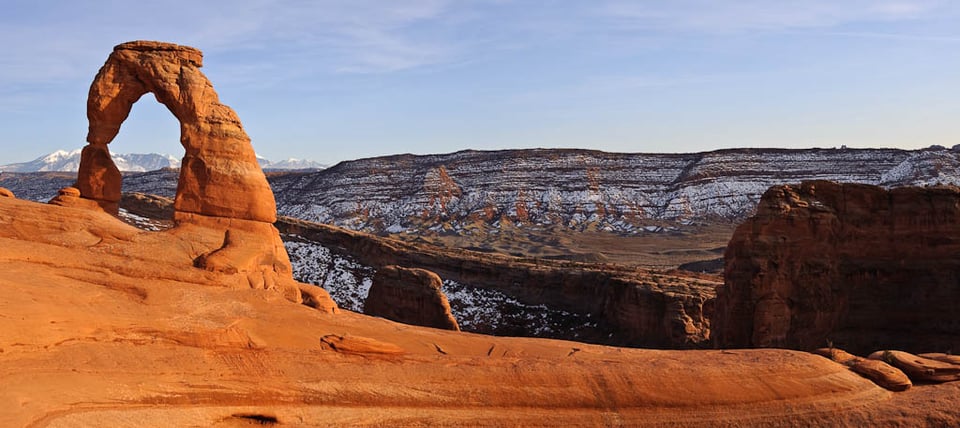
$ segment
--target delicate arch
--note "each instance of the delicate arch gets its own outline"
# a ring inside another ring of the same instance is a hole
[[[128,116],[134,103],[149,92],[176,117],[181,127],[181,143],[185,151],[174,206],[177,217],[187,217],[191,214],[252,220],[273,223],[276,219],[276,204],[268,183],[256,159],[255,153],[237,115],[230,107],[220,103],[211,83],[199,69],[202,65],[202,53],[194,48],[167,43],[144,41],[133,41],[116,46],[90,87],[87,105],[89,127],[86,146],[82,154],[77,186],[84,198],[95,200],[108,211],[117,212],[120,198],[121,176],[110,156],[107,146],[118,133],[121,125]]]

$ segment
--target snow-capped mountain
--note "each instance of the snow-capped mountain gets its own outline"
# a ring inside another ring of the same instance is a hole
[[[5,165],[0,166],[0,171],[11,172],[41,172],[62,171],[71,172],[79,169],[82,148],[70,151],[58,150],[28,162]],[[151,153],[149,154],[112,154],[113,161],[121,171],[134,172],[145,172],[169,167],[177,169],[180,165],[180,160],[170,155]]]
[[[271,161],[263,157],[257,156],[258,162],[263,170],[288,170],[311,171],[323,170],[329,166],[310,160],[294,158],[289,158],[285,160],[277,161]]]
[[[11,172],[52,172],[56,171],[69,172],[76,172],[79,168],[82,148],[70,151],[58,150],[28,162],[0,165],[0,171]],[[121,154],[113,153],[112,157],[119,170],[126,172],[142,172],[153,171],[165,168],[179,168],[181,162],[179,158],[168,154],[151,153],[147,154]],[[291,170],[314,171],[323,169],[327,166],[311,160],[292,158],[276,162],[258,156],[257,160],[264,170]]]

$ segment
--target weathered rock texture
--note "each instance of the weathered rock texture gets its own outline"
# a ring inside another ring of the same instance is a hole
[[[276,206],[272,192],[256,160],[254,151],[236,113],[229,107],[221,103],[211,83],[199,70],[202,65],[202,53],[194,48],[159,42],[136,41],[118,45],[100,70],[90,88],[87,109],[89,123],[88,144],[82,152],[78,183],[83,198],[96,200],[109,210],[116,211],[116,204],[120,200],[121,180],[119,171],[111,159],[107,146],[117,134],[135,102],[146,93],[152,93],[160,103],[166,106],[181,124],[181,143],[185,150],[175,202],[175,212],[258,221],[272,223],[276,218]]]
[[[721,347],[783,347],[811,350],[828,343],[863,355],[877,349],[895,348],[913,352],[960,350],[960,324],[956,315],[960,300],[960,192],[956,186],[894,188],[889,190],[869,185],[810,181],[797,186],[774,186],[764,194],[755,216],[738,227],[726,250],[725,284],[718,289],[716,316],[713,320],[715,344]]]
[[[741,221],[751,215],[763,192],[771,186],[811,180],[828,180],[894,186],[960,182],[960,145],[952,150],[937,148],[914,151],[887,149],[738,149],[686,154],[631,154],[565,149],[545,149],[462,152],[422,156],[400,155],[347,161],[318,173],[272,178],[281,214],[373,233],[404,231],[422,234],[442,229],[443,233],[476,233],[476,227],[520,223],[526,228],[535,226],[634,233],[647,230],[663,221],[701,221],[706,218],[721,218]]]
[[[253,288],[278,290],[292,301],[302,302],[300,287],[293,279],[289,260],[278,233],[272,224],[276,219],[276,205],[272,192],[258,163],[249,138],[245,133],[235,112],[221,103],[210,82],[199,70],[202,65],[202,53],[194,48],[161,42],[135,41],[116,46],[90,87],[87,106],[89,124],[88,145],[82,150],[76,188],[80,190],[65,189],[51,202],[58,205],[82,207],[89,201],[94,201],[107,212],[117,214],[121,197],[121,175],[111,157],[107,146],[117,134],[135,102],[149,92],[172,112],[181,124],[181,143],[185,150],[174,202],[174,219],[180,227],[169,233],[189,236],[201,234],[190,229],[196,227],[215,231],[220,237],[215,247],[195,256],[193,266],[242,277]],[[318,302],[312,297],[310,303],[328,309],[333,309],[332,301]]]
[[[408,324],[459,331],[458,323],[452,314],[448,299],[441,290],[442,281],[438,275],[428,270],[395,266],[391,265],[378,270],[375,276],[364,306],[364,313]]]

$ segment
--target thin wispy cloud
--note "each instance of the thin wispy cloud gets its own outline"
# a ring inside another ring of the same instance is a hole
[[[834,37],[841,37],[888,40],[912,42],[929,42],[955,44],[960,42],[960,35],[954,36],[921,35],[915,34],[882,33],[872,32],[834,31],[833,31],[824,31],[826,32],[806,33],[803,34],[810,34]]]
[[[640,29],[667,31],[733,32],[760,30],[791,30],[805,28],[829,27],[856,22],[878,22],[914,19],[950,6],[947,2],[931,0],[897,1],[849,0],[843,1],[821,0],[787,1],[743,0],[713,1],[708,0],[680,0],[667,2],[612,1],[598,6],[598,10],[601,15],[617,21],[622,26]]]

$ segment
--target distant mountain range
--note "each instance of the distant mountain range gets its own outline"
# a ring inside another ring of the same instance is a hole
[[[347,161],[323,170],[269,175],[280,214],[375,233],[434,233],[455,236],[501,230],[503,225],[514,227],[561,227],[578,231],[601,231],[630,234],[657,233],[703,220],[741,221],[753,213],[762,194],[773,185],[797,183],[806,180],[826,180],[880,185],[885,187],[960,184],[960,146],[949,148],[935,146],[919,150],[881,149],[734,149],[682,154],[630,154],[568,149],[469,151],[427,156],[399,155]],[[0,185],[13,191],[20,198],[46,201],[73,178],[48,177],[41,174],[3,174]],[[124,177],[124,191],[150,193],[173,198],[177,185],[177,173],[169,170],[130,174]]]
[[[28,162],[0,165],[0,171],[9,172],[75,172],[79,169],[81,149],[77,149],[72,151],[58,150]],[[175,157],[167,154],[148,153],[150,154],[112,154],[114,162],[121,171],[130,172],[141,172],[152,171],[164,168],[179,168],[181,160]],[[258,156],[258,161],[264,170],[321,170],[327,166],[313,161],[293,158],[275,162]]]

